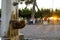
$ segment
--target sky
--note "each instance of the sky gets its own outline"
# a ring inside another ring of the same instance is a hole
[[[0,9],[1,7],[1,0],[0,1]]]
[[[55,8],[60,9],[60,0],[37,0],[37,4],[39,8],[50,8],[57,9]],[[27,6],[24,4],[20,5],[22,4],[19,4],[19,8],[23,8]],[[33,5],[28,5],[28,8],[31,8],[32,6]],[[0,1],[0,9],[1,7],[1,0]]]
[[[51,10],[51,8],[55,9],[57,9],[55,8],[60,9],[60,0],[37,0],[37,4],[40,9],[43,8],[50,8]],[[23,6],[19,5],[19,8],[24,8],[24,5],[26,4],[22,4],[22,5]],[[28,8],[31,8],[32,6],[33,5],[28,5]]]

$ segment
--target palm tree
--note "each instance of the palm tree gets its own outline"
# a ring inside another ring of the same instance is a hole
[[[36,0],[33,0],[32,4],[33,3],[32,13],[31,17],[32,19],[36,17],[34,17],[35,13],[35,5],[37,7],[38,11],[40,11],[36,2]]]
[[[19,0],[21,1],[25,1],[26,7],[26,9],[29,4],[33,4],[32,11],[31,17],[32,19],[36,17],[34,17],[35,13],[35,5],[39,11],[39,9],[38,6],[36,2],[36,0]]]

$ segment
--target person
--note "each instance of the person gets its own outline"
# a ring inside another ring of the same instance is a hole
[[[35,20],[36,21],[34,17],[33,22],[33,24],[35,24]]]

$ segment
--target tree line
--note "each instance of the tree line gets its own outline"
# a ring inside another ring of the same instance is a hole
[[[42,9],[44,8],[41,9],[37,11],[35,9],[35,13],[34,17],[37,18],[50,17],[54,15],[55,16],[56,16],[60,17],[60,10],[58,9],[57,8],[54,12],[53,8],[52,10],[48,9]],[[25,9],[20,10],[22,9],[17,10],[20,12],[18,12],[19,16],[20,17],[27,18],[27,19],[31,18],[32,10],[33,9],[23,8]],[[1,16],[1,8],[0,10],[0,18]]]
[[[37,18],[50,17],[54,15],[55,16],[56,16],[60,17],[60,10],[58,9],[57,8],[54,12],[53,8],[52,10],[48,9],[42,9],[44,8],[41,9],[37,11],[35,9],[35,13],[34,17]],[[27,18],[31,18],[32,10],[32,9],[25,8],[25,9],[20,10],[19,8],[19,17]]]

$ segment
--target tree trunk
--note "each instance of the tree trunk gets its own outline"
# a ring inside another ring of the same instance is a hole
[[[33,0],[33,4],[32,13],[31,18],[33,19],[35,14],[35,10],[36,0]]]

